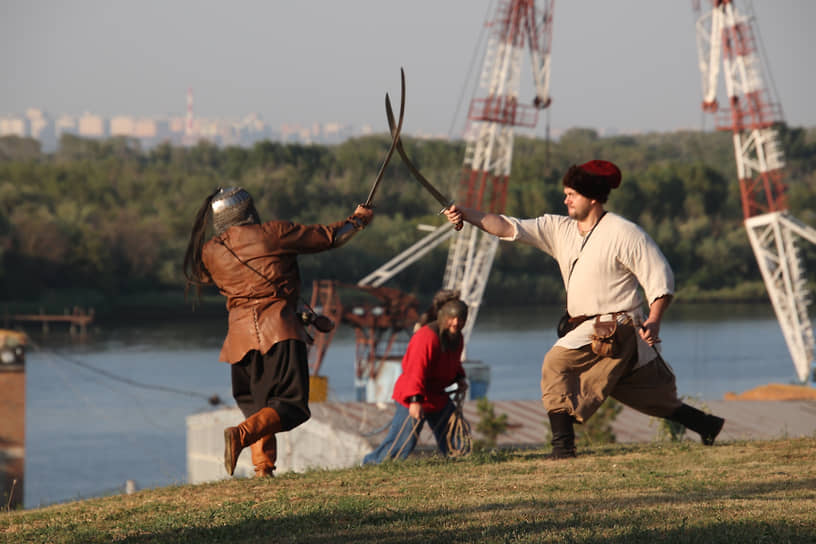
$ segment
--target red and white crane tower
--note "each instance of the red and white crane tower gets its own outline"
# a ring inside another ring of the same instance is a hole
[[[757,46],[754,16],[750,9],[740,12],[733,0],[711,0],[711,11],[702,14],[699,0],[692,0],[697,17],[696,27],[700,70],[702,75],[703,109],[715,114],[715,127],[732,133],[746,230],[800,382],[807,382],[814,360],[814,334],[808,315],[810,298],[798,245],[802,239],[816,244],[816,230],[789,215],[783,174],[785,164],[783,151],[776,127],[783,122],[781,107],[764,84],[763,64]],[[718,86],[721,65],[729,109],[719,112]]]
[[[538,8],[534,0],[502,0],[498,4],[493,18],[486,23],[489,33],[479,83],[470,105],[465,133],[466,149],[457,202],[464,206],[497,213],[504,211],[511,167],[515,127],[535,128],[539,110],[548,107],[551,101],[549,93],[551,46],[554,0],[544,0]],[[466,223],[463,229],[455,237],[450,249],[443,281],[444,288],[457,289],[469,307],[469,318],[463,332],[466,344],[475,323],[498,243],[498,239]],[[455,235],[452,225],[446,223],[360,281],[358,285],[379,286],[442,242]],[[522,60],[525,50],[529,51],[536,96],[527,104],[519,100]]]
[[[495,17],[489,24],[490,34],[483,63],[479,87],[470,105],[465,136],[466,146],[459,198],[463,206],[501,214],[504,210],[511,167],[515,128],[520,127],[535,128],[539,110],[548,107],[551,101],[549,93],[551,46],[554,0],[545,0],[538,9],[534,0],[512,0],[499,3]],[[473,328],[498,244],[496,237],[466,223],[450,248],[443,282],[444,288],[457,289],[469,307],[470,316],[463,332],[467,341]],[[519,98],[522,58],[525,50],[529,51],[536,95],[530,103],[522,103]]]

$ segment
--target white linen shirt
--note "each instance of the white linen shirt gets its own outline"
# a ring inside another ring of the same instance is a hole
[[[614,312],[624,312],[631,317],[637,329],[643,321],[643,298],[638,287],[642,287],[649,304],[660,297],[674,294],[674,276],[667,260],[651,237],[637,225],[612,212],[606,212],[582,247],[585,237],[580,234],[576,220],[562,215],[546,214],[536,218],[525,219],[503,216],[513,226],[513,235],[500,239],[508,241],[519,241],[536,247],[555,258],[559,266],[567,293],[567,310],[570,316],[601,315],[603,319]],[[589,319],[557,341],[555,345],[570,349],[576,349],[591,343],[594,319]],[[638,367],[656,358],[656,347],[652,348],[636,334],[638,342]]]

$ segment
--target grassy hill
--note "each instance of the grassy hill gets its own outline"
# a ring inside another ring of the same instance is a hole
[[[237,479],[207,484],[176,486],[0,514],[0,541],[20,543],[215,543],[320,542],[343,543],[471,543],[475,542],[528,543],[538,542],[569,543],[755,543],[816,542],[816,437],[785,440],[727,443],[708,448],[692,442],[602,446],[581,451],[575,460],[551,461],[545,451],[503,451],[473,455],[462,459],[420,458],[373,467],[282,475],[271,480]]]

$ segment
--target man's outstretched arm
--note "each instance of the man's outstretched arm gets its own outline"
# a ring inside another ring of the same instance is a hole
[[[515,233],[512,224],[503,216],[493,213],[485,213],[475,209],[459,207],[455,204],[443,211],[450,222],[454,224],[465,221],[489,233],[498,237],[510,237]]]

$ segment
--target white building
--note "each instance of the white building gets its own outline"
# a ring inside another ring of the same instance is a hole
[[[27,119],[17,116],[6,116],[4,117],[0,117],[0,136],[17,136],[22,138],[28,136],[30,130]]]
[[[78,134],[83,137],[92,138],[103,138],[109,136],[108,120],[102,116],[86,112],[79,117],[77,127]]]
[[[110,119],[110,132],[111,136],[121,136],[134,137],[135,133],[136,121],[135,117],[122,115],[120,116],[115,116]]]

